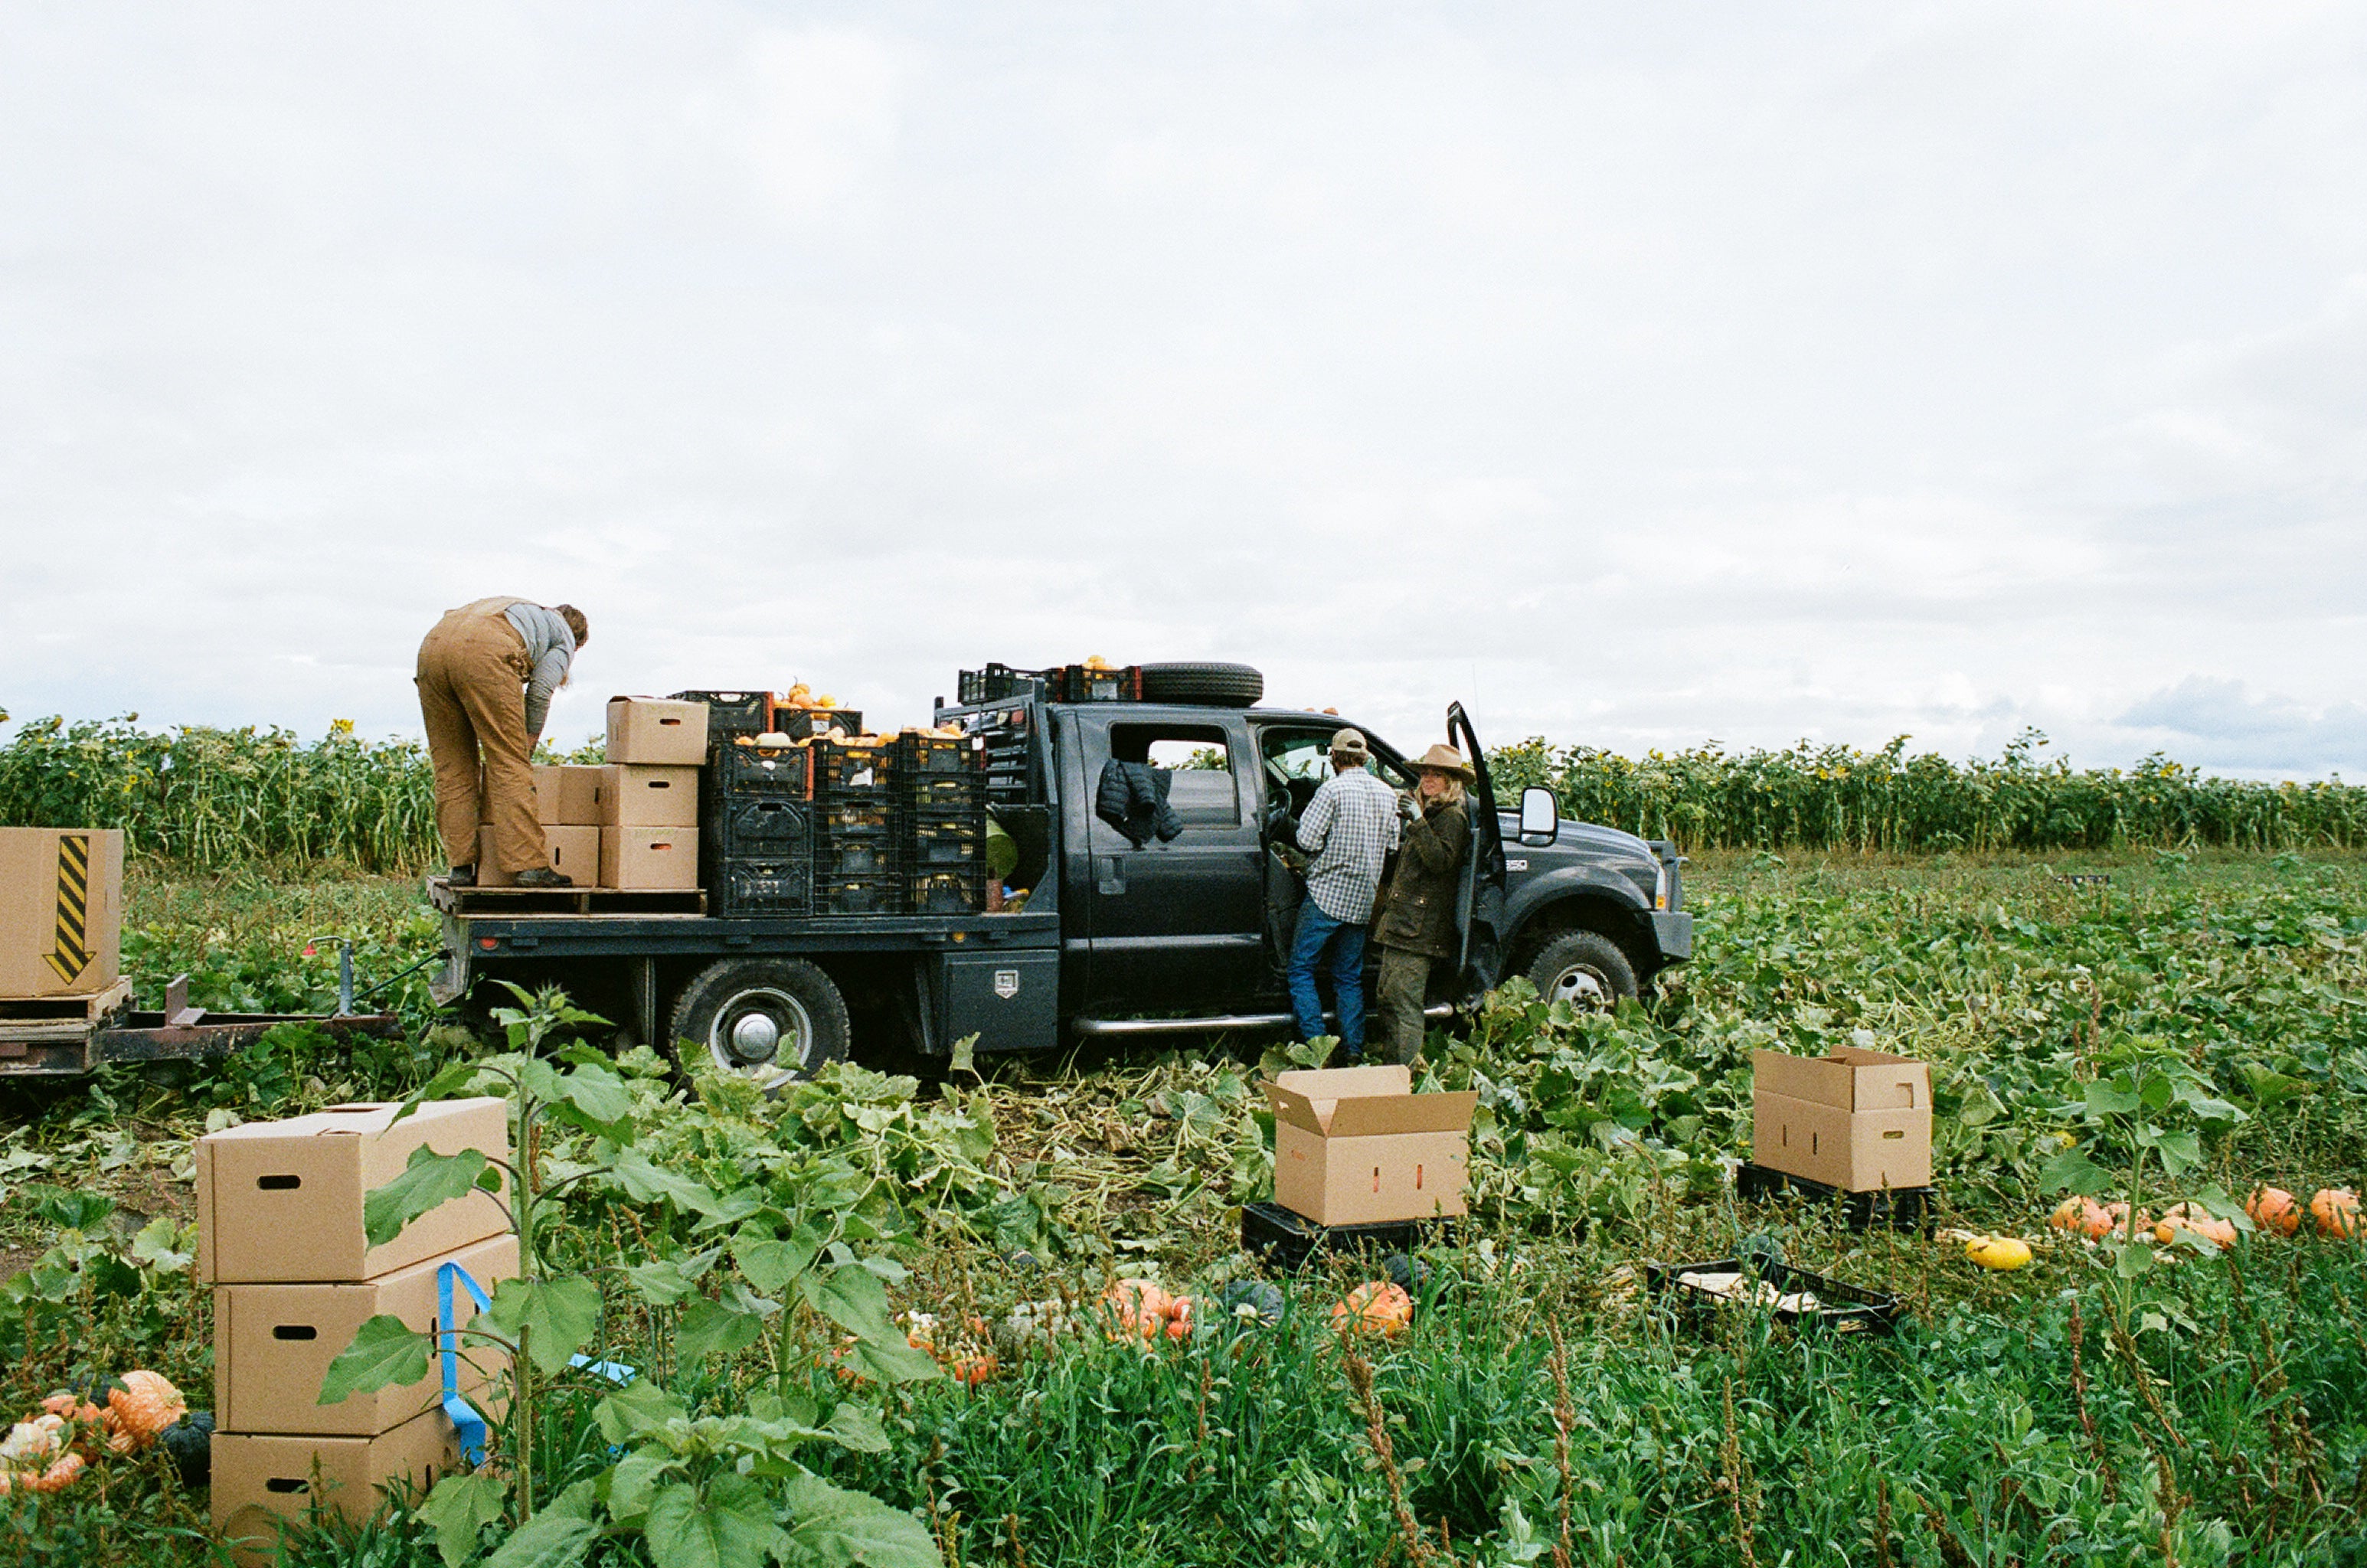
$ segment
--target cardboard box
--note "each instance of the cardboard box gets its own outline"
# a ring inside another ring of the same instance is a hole
[[[323,1405],[317,1399],[328,1368],[369,1317],[395,1315],[414,1330],[432,1333],[436,1325],[438,1272],[446,1262],[458,1264],[490,1294],[496,1281],[517,1275],[518,1251],[515,1237],[505,1233],[364,1282],[221,1285],[214,1288],[216,1417],[220,1430],[250,1433],[369,1437],[391,1431],[441,1403],[440,1359],[431,1356],[425,1378]],[[459,1341],[458,1387],[492,1419],[482,1393],[498,1353],[480,1338]],[[454,1310],[463,1323],[474,1309],[473,1298],[456,1287]]]
[[[217,1431],[211,1440],[211,1517],[215,1530],[230,1543],[242,1568],[275,1562],[279,1522],[303,1520],[315,1497],[316,1466],[319,1504],[356,1524],[366,1520],[379,1506],[381,1485],[409,1486],[423,1494],[439,1478],[461,1467],[455,1428],[439,1407],[381,1435],[368,1438],[245,1434]]]
[[[1753,1164],[1854,1192],[1931,1185],[1931,1111],[1927,1063],[1848,1045],[1814,1058],[1762,1050],[1755,1052]]]
[[[425,1102],[398,1123],[393,1104],[346,1105],[284,1121],[246,1124],[206,1135],[194,1145],[200,1283],[289,1283],[366,1280],[508,1231],[504,1195],[475,1190],[426,1213],[382,1247],[367,1247],[363,1229],[363,1199],[403,1172],[413,1149],[424,1145],[442,1155],[474,1148],[505,1163],[509,1158],[507,1104],[500,1098]]]
[[[1473,1091],[1413,1095],[1409,1066],[1375,1066],[1283,1073],[1266,1085],[1275,1117],[1275,1202],[1320,1224],[1354,1224],[1463,1214],[1468,1162],[1467,1134],[1478,1096]]]
[[[597,796],[601,826],[697,828],[698,821],[699,771],[697,767],[612,763],[603,769]]]
[[[120,829],[0,828],[0,998],[23,998],[96,994],[114,983],[119,973],[123,836]]]
[[[629,890],[658,891],[696,890],[698,886],[698,837],[695,827],[602,827],[600,886]]]
[[[579,887],[596,885],[600,871],[600,828],[594,826],[545,826],[543,832],[551,869],[568,874]],[[494,858],[493,829],[481,828],[478,866],[479,884],[487,886],[506,886],[515,885],[515,874],[500,871]]]
[[[610,698],[606,710],[606,761],[611,763],[696,766],[705,761],[708,711],[706,703],[621,695]]]
[[[546,828],[556,826],[600,826],[598,789],[604,770],[598,765],[538,765],[533,768],[538,819]]]

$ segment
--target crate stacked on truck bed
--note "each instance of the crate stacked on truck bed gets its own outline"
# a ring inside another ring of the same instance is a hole
[[[899,738],[898,790],[905,815],[904,840],[910,847],[910,899],[914,913],[971,913],[986,908],[989,876],[987,857],[988,750],[984,738],[912,730]]]
[[[962,705],[981,705],[1004,700],[1040,697],[1053,702],[1083,703],[1143,700],[1143,676],[1139,665],[1112,666],[1095,657],[1083,662],[1039,669],[1024,669],[991,662],[981,669],[960,671],[957,693]]]

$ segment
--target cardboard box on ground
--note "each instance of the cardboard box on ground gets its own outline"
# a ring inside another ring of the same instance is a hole
[[[34,998],[96,994],[119,978],[124,839],[119,829],[0,828],[0,998]]]
[[[1853,1192],[1925,1187],[1931,1184],[1931,1119],[1929,1066],[1924,1062],[1854,1046],[1841,1046],[1818,1058],[1762,1050],[1754,1053],[1753,1164]]]
[[[425,1494],[442,1476],[460,1469],[461,1461],[453,1424],[437,1408],[384,1433],[368,1437],[335,1437],[216,1432],[210,1445],[211,1516],[216,1532],[230,1543],[240,1568],[258,1568],[277,1561],[278,1523],[302,1521],[316,1500],[323,1510],[357,1524],[366,1520],[381,1506],[380,1487],[397,1482]]]
[[[1468,1127],[1478,1096],[1473,1091],[1415,1095],[1407,1066],[1283,1072],[1266,1085],[1275,1117],[1275,1202],[1320,1224],[1340,1225],[1462,1215],[1468,1171]]]

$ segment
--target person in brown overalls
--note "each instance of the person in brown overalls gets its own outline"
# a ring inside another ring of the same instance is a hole
[[[552,693],[565,683],[573,655],[588,639],[588,624],[582,612],[568,604],[549,608],[518,598],[495,596],[447,612],[420,645],[415,680],[434,771],[438,829],[456,887],[475,885],[479,848],[481,768],[484,816],[493,829],[494,863],[521,887],[571,886],[572,878],[552,870],[536,805],[529,759],[542,729]]]

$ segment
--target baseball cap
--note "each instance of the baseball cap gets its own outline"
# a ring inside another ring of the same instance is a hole
[[[1361,731],[1353,728],[1344,728],[1335,732],[1331,739],[1330,750],[1334,755],[1346,755],[1358,760],[1366,759],[1369,755],[1368,742]]]

